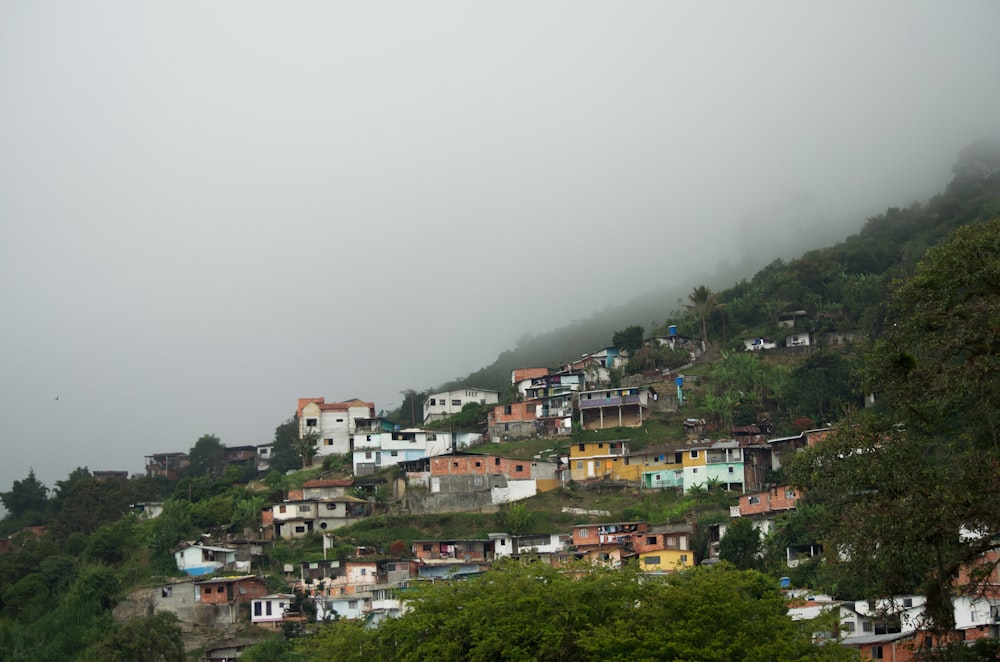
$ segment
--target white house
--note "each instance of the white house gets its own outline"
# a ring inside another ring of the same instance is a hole
[[[803,332],[790,333],[785,340],[785,347],[792,347],[811,346],[811,334],[807,331],[801,331]]]
[[[314,531],[330,531],[351,523],[357,519],[367,517],[371,511],[371,505],[363,499],[346,495],[322,499],[307,499],[289,500],[273,505],[271,510],[275,538],[286,539],[302,538]]]
[[[379,431],[381,427],[376,416],[374,403],[355,399],[343,402],[326,403],[323,398],[300,398],[298,402],[299,434],[300,440],[310,434],[317,438],[316,458],[337,454],[348,454],[351,450],[351,435],[367,430]]]
[[[777,344],[765,337],[747,338],[743,340],[745,349],[749,351],[757,351],[773,349],[777,348]]]
[[[295,596],[291,594],[270,594],[251,601],[251,624],[266,627],[276,627],[284,618],[285,612],[289,610],[294,603]]]
[[[490,390],[465,387],[430,394],[425,400],[423,408],[424,423],[449,417],[460,412],[465,405],[470,403],[481,404],[497,404],[499,400],[499,392]]]
[[[226,567],[234,566],[236,562],[236,550],[227,548],[196,544],[192,544],[179,550],[174,553],[177,568],[189,575],[195,576],[213,573]]]
[[[386,467],[413,460],[440,455],[452,451],[454,444],[454,435],[450,432],[413,427],[387,432],[360,433],[352,436],[352,458],[354,475],[361,475],[374,473]]]
[[[494,545],[494,557],[499,558],[518,554],[533,553],[544,554],[565,551],[572,542],[571,537],[561,534],[548,534],[515,536],[505,533],[492,533],[488,534]]]

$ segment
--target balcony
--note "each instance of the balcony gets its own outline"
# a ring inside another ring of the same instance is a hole
[[[636,405],[640,404],[640,398],[638,394],[621,397],[597,398],[585,399],[581,399],[579,403],[580,410],[587,409],[627,405]]]

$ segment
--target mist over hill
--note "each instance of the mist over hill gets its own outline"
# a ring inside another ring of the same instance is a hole
[[[530,366],[554,367],[609,345],[615,331],[631,325],[642,325],[648,336],[664,332],[667,324],[676,324],[689,334],[698,335],[692,314],[684,307],[693,288],[703,284],[715,291],[720,313],[709,320],[709,336],[730,343],[741,334],[776,332],[773,316],[776,309],[805,309],[810,316],[824,319],[823,325],[873,334],[878,333],[882,299],[891,280],[907,274],[926,251],[956,228],[1000,215],[1000,140],[986,137],[962,149],[953,168],[953,178],[944,190],[924,202],[910,202],[855,223],[832,223],[803,199],[787,208],[787,218],[779,218],[764,235],[752,235],[738,264],[719,263],[715,273],[692,274],[680,273],[675,280],[660,286],[630,281],[627,256],[620,267],[605,270],[622,280],[623,300],[556,329],[538,334],[525,333],[513,348],[502,352],[493,362],[465,376],[440,385],[441,390],[465,385],[502,391],[509,386],[511,369]],[[802,215],[803,222],[794,233],[796,215]],[[833,241],[824,248],[813,247],[821,241]],[[649,288],[645,294],[632,294],[644,286]]]

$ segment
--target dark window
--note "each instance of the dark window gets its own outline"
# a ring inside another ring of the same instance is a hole
[[[871,651],[871,659],[876,660],[883,659],[883,653],[882,646],[872,646]]]
[[[306,421],[306,427],[316,427],[317,425],[317,419],[315,418],[307,418]]]
[[[272,616],[272,604],[269,600],[265,603],[266,607],[266,615],[270,616],[271,614]]]
[[[495,459],[495,465],[499,466],[501,463],[501,458],[497,457]]]
[[[515,470],[516,472],[520,472],[523,471],[523,465],[518,464],[518,465],[515,466]]]
[[[504,412],[502,412],[506,415],[510,415],[512,413],[512,409],[511,405],[505,405],[504,408]]]

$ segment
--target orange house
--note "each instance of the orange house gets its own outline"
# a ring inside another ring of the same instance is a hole
[[[204,604],[221,604],[233,602],[244,603],[267,594],[267,587],[266,582],[263,578],[252,575],[236,577],[221,577],[195,582],[195,601]]]

